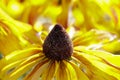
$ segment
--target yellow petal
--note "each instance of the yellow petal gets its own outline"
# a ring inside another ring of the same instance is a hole
[[[10,63],[11,64],[4,66],[6,65],[3,66],[1,65],[3,68],[0,69],[0,78],[3,78],[7,73],[8,72],[13,69],[23,61],[26,59],[21,59],[23,60],[14,61],[16,62]],[[2,64],[2,63],[1,62],[1,64]]]
[[[66,65],[68,65],[62,62],[59,63],[58,71],[56,73],[56,80],[69,80],[69,76],[67,72],[67,71],[66,67],[67,69]]]
[[[9,67],[9,68],[13,66],[15,66],[20,63],[20,61],[31,56],[40,52],[41,52],[40,48],[29,48],[25,50],[20,50],[22,51],[18,50],[17,50],[6,56],[4,57],[6,58],[1,59],[0,62],[2,65],[1,67],[0,65],[0,71],[4,66],[5,68],[5,65],[7,70],[7,67]],[[41,55],[40,53],[39,55]],[[8,66],[6,66],[7,64]],[[8,65],[9,64],[11,65]]]
[[[16,73],[19,72],[18,73],[22,71],[18,71],[20,70],[25,68],[23,66],[27,67],[25,65],[29,64],[30,62],[30,64],[33,63],[34,63],[40,60],[40,59],[44,59],[42,58],[40,58],[39,54],[40,53],[36,54],[27,58],[28,59],[24,59],[18,60],[14,62],[10,63],[1,69],[1,74],[0,72],[1,77],[8,74],[5,73],[9,72],[10,76],[11,75],[15,74],[13,73],[18,74]],[[22,74],[23,73],[20,73],[19,76]],[[18,75],[16,76],[17,78]],[[10,71],[11,69],[12,71]],[[14,70],[12,70],[12,69],[13,69]]]
[[[85,73],[81,71],[78,66],[77,66],[73,63],[72,62],[70,63],[75,70],[77,76],[77,80],[89,80],[89,78],[84,74]]]
[[[5,58],[7,61],[7,63],[13,62],[17,60],[18,60],[31,56],[40,52],[41,52],[40,48],[36,48],[32,47],[34,48],[30,48],[23,50],[17,50],[6,56]]]
[[[42,77],[41,79],[44,80],[50,80],[54,79],[56,71],[57,71],[58,67],[58,63],[55,61],[51,61],[50,64],[49,64],[47,69],[43,72]]]
[[[1,35],[0,39],[0,43],[1,47],[0,45],[0,51],[4,56],[10,53],[15,50],[20,49],[23,47],[19,44],[20,42],[21,41],[17,38],[19,37],[17,37],[11,32],[9,28],[6,27],[8,26],[0,21],[0,37]],[[13,45],[12,46],[12,47],[9,46]]]
[[[11,74],[7,75],[5,76],[7,77],[3,77],[10,80],[16,80],[21,76],[30,70],[39,60],[40,59],[36,59],[36,60],[30,62],[25,65],[22,66],[17,68],[16,66],[16,69],[9,73]]]
[[[66,66],[66,71],[68,76],[68,80],[74,80],[72,79],[77,80],[78,80],[76,74],[76,73],[74,69],[72,65],[71,67],[71,64],[67,61],[63,60],[63,61]]]
[[[83,48],[78,47],[77,46],[75,50],[81,51],[86,53],[87,54],[93,55],[101,58],[107,61],[108,62],[109,62],[114,65],[119,67],[120,69],[120,62],[118,62],[120,59],[120,55],[115,55],[108,52],[103,51],[99,50],[87,50]]]
[[[92,80],[96,80],[97,79],[102,80],[106,80],[110,79],[111,80],[119,80],[120,76],[119,74],[120,74],[118,70],[114,68],[103,63],[101,59],[97,57],[83,53],[78,53],[80,52],[76,53],[78,52],[74,52],[74,57],[78,59],[81,63],[85,65],[86,66],[82,68],[85,69],[84,73]],[[90,74],[87,74],[87,71],[90,71]]]
[[[40,61],[34,68],[30,73],[30,74],[25,77],[24,80],[38,80],[43,72],[44,70],[45,72],[45,68],[46,70],[50,62],[47,60],[42,60],[44,61]]]

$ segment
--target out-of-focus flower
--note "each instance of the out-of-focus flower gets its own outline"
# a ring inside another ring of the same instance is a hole
[[[27,26],[29,27],[25,29],[25,27],[23,31],[22,28],[21,30],[22,26],[26,26],[26,25],[19,22],[15,21],[7,15],[0,9],[0,14],[1,12],[0,19],[0,37],[1,35],[0,40],[0,46],[1,44],[0,48],[0,52],[5,55],[7,55],[7,53],[9,53],[17,49],[21,49],[22,47],[26,45],[27,41],[26,41],[21,37],[23,32],[28,31],[30,26]],[[18,26],[22,25],[21,26],[21,27]],[[13,47],[10,47],[11,46]]]
[[[63,11],[62,10],[62,8],[61,1],[57,0],[48,1],[46,0],[39,1],[39,0],[36,1],[32,0],[11,0],[9,1],[3,0],[0,1],[1,6],[0,7],[5,11],[12,17],[15,19],[28,23],[32,25],[34,25],[37,20],[41,17],[48,18],[50,18],[53,23],[57,21],[58,14],[59,16],[60,14],[60,13],[65,11],[66,9]],[[62,1],[63,6],[63,10],[66,6],[68,6],[66,2],[69,2],[69,0],[67,1],[68,0],[63,1],[65,0]],[[65,16],[62,17],[65,17],[68,15],[66,13]],[[69,12],[67,11],[66,11],[67,13]],[[60,18],[59,21],[61,21]]]
[[[120,29],[119,25],[120,27],[120,16],[119,18],[120,12],[120,6],[119,8],[120,2],[117,0],[113,0],[115,1],[109,0],[100,0],[102,1],[96,0],[84,0],[86,1],[80,0],[75,0],[74,2],[73,0],[72,10],[71,10],[73,14],[74,20],[75,20],[73,24],[78,29],[87,31],[93,29],[105,30],[117,35],[118,38],[120,34],[119,33]]]
[[[111,1],[113,0],[100,0],[102,1],[96,0],[85,0],[87,1],[79,0],[54,0],[50,1],[44,0],[41,1],[37,0],[38,1],[30,0],[1,0],[0,3],[1,4],[0,7],[9,14],[9,15],[18,20],[29,23],[29,24],[34,25],[38,19],[39,20],[42,16],[43,19],[47,19],[51,21],[51,23],[58,23],[62,24],[65,28],[71,25],[72,25],[78,29],[85,30],[89,30],[93,28],[99,29],[102,30],[106,30],[116,34],[119,35],[119,27],[120,23],[119,18],[120,13],[119,6],[120,2],[117,0]],[[45,23],[47,23],[46,21]]]
[[[1,52],[4,56],[10,53],[15,50],[22,49],[25,47],[26,47],[31,43],[37,42],[40,43],[39,38],[35,37],[34,39],[32,36],[37,36],[36,33],[36,31],[31,29],[33,28],[29,25],[15,20],[10,17],[5,13],[4,12],[0,7],[0,15],[1,13],[0,18],[0,46],[1,44],[0,49],[0,54]],[[32,37],[32,41],[31,39]],[[29,34],[30,33],[32,34]]]

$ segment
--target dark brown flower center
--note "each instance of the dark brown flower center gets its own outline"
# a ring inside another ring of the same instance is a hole
[[[46,38],[43,45],[43,52],[47,58],[54,60],[61,61],[62,60],[66,60],[70,58],[73,52],[73,47],[72,42],[69,37],[65,30],[62,26],[57,24],[58,25],[55,25],[51,32],[49,34]]]

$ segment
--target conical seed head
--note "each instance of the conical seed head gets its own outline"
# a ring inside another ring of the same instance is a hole
[[[70,58],[73,52],[73,47],[72,42],[69,37],[65,30],[62,26],[57,24],[58,25],[55,25],[51,32],[49,34],[46,38],[43,45],[43,52],[46,56],[46,57],[50,59],[59,61],[64,60],[66,60]]]

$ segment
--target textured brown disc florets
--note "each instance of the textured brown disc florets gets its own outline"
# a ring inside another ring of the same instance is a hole
[[[70,58],[73,52],[73,49],[72,42],[69,37],[65,30],[62,26],[57,24],[58,25],[55,25],[51,32],[49,34],[46,38],[43,45],[43,52],[47,58],[54,60],[61,61],[62,60],[66,60]]]

